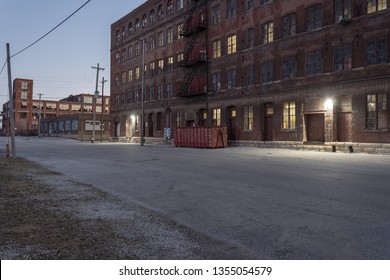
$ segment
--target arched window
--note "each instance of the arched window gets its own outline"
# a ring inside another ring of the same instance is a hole
[[[147,23],[147,17],[145,13],[142,18],[142,27],[146,27]]]
[[[164,12],[163,10],[163,6],[161,3],[158,8],[158,19],[162,19],[164,15],[163,16]]]
[[[140,21],[138,17],[135,22],[135,31],[139,31],[140,29]]]
[[[149,20],[149,21],[151,24],[155,22],[155,13],[153,8],[150,13]]]
[[[120,30],[117,30],[116,33],[116,40],[118,43],[121,39],[121,37]]]
[[[173,12],[173,5],[172,0],[168,0],[167,5],[167,15],[171,15]]]
[[[122,31],[122,38],[126,37],[125,36],[126,30],[125,26],[123,26]]]
[[[128,26],[128,33],[132,33],[133,31],[133,24],[130,22]]]

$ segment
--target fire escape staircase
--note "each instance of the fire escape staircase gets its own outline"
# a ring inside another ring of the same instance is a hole
[[[207,53],[193,53],[199,37],[200,35],[207,27],[205,18],[200,19],[194,18],[194,16],[202,0],[191,0],[191,6],[186,16],[186,20],[185,20],[181,34],[182,36],[187,38],[187,41],[182,61],[181,61],[179,66],[187,69],[184,79],[183,88],[183,96],[189,96],[191,83],[196,75],[200,65],[204,64],[207,60]]]

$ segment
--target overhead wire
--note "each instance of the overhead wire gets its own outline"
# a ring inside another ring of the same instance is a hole
[[[37,43],[43,39],[51,33],[68,20],[85,6],[90,2],[93,0],[88,0],[81,6],[70,15],[58,24],[48,32],[32,43],[23,49],[16,53],[10,56],[10,58],[12,58],[20,54],[30,48]],[[6,60],[0,72],[0,76],[1,75],[4,69],[7,62]]]

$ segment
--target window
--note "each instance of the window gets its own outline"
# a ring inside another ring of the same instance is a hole
[[[273,61],[268,61],[270,62],[262,63],[261,66],[261,82],[263,83],[272,82],[273,80]]]
[[[296,107],[295,102],[284,102],[283,105],[283,128],[284,130],[288,130],[295,129],[296,127]]]
[[[253,106],[244,106],[244,130],[247,131],[252,131],[253,129]]]
[[[120,62],[120,55],[118,51],[115,55],[115,60],[116,64],[119,64]]]
[[[183,28],[184,24],[182,23],[180,24],[178,24],[177,27],[178,40],[179,39],[183,38]]]
[[[168,0],[167,5],[167,15],[171,15],[173,12],[173,4],[172,0]]]
[[[235,89],[236,87],[236,70],[234,69],[232,69],[227,71],[227,89]]]
[[[212,42],[213,50],[213,58],[216,58],[221,57],[221,41],[219,40]]]
[[[221,20],[220,10],[220,6],[218,5],[217,5],[212,8],[212,23],[215,24],[219,23]]]
[[[121,74],[122,78],[121,80],[122,84],[125,84],[127,82],[126,77],[126,72],[122,72],[122,76]]]
[[[322,73],[322,55],[321,50],[317,50],[317,51],[308,52],[306,55],[306,75],[311,75],[315,74]]]
[[[183,127],[183,117],[184,119],[183,114],[184,116],[183,112],[177,112],[176,121],[176,126],[179,127]]]
[[[236,13],[236,0],[227,0],[227,18],[230,18],[235,17]]]
[[[215,92],[219,91],[221,88],[221,73],[217,72],[219,73],[216,73],[212,74],[212,90]]]
[[[320,4],[307,8],[306,11],[306,27],[307,31],[310,31],[318,29],[322,27],[322,5]]]
[[[69,104],[59,104],[59,110],[64,111],[69,111]]]
[[[149,15],[149,21],[150,23],[154,23],[155,21],[155,13],[153,9],[152,9]]]
[[[158,72],[160,75],[163,71],[164,67],[164,60],[162,59],[158,61]]]
[[[167,31],[167,43],[172,43],[173,41],[173,28],[168,28]]]
[[[160,47],[164,45],[164,32],[160,32],[159,34],[158,32],[158,46]]]
[[[138,17],[135,22],[135,31],[140,31],[141,27],[140,29],[140,21]]]
[[[131,69],[129,70],[128,71],[128,81],[131,82],[133,81],[133,70]]]
[[[253,48],[254,46],[254,28],[249,28],[247,32],[247,47],[249,48]]]
[[[221,109],[217,108],[219,109],[213,109],[213,120],[212,122],[213,126],[221,126]]]
[[[343,19],[351,19],[352,15],[352,8],[351,1],[353,0],[336,0],[334,1],[335,17],[335,22],[338,23]]]
[[[173,70],[173,66],[174,60],[173,56],[169,56],[171,57],[168,57],[167,61],[168,71],[172,71]]]
[[[154,92],[154,86],[151,86],[149,90],[149,96],[151,101],[155,99]]]
[[[291,15],[284,16],[282,20],[282,34],[283,38],[287,38],[291,36],[296,34],[296,15],[294,14],[289,14]]]
[[[21,109],[27,109],[28,105],[28,103],[26,102],[21,102]]]
[[[136,67],[135,70],[135,78],[136,80],[140,79],[140,67]]]
[[[388,129],[388,121],[387,98],[387,94],[368,94],[367,97],[367,129],[371,130],[382,129]]]
[[[133,31],[133,24],[130,22],[128,26],[128,34],[131,34]]]
[[[133,95],[131,91],[129,93],[128,91],[127,98],[127,104],[131,104],[133,101]]]
[[[177,10],[179,10],[183,9],[184,5],[184,0],[177,0],[176,2],[176,6]]]
[[[227,38],[227,53],[230,54],[236,53],[236,35],[232,35]]]
[[[172,83],[168,83],[167,86],[167,96],[168,98],[172,98],[173,96],[173,85]]]
[[[146,27],[147,23],[147,17],[145,13],[142,18],[142,26],[143,28]]]
[[[247,85],[250,86],[254,84],[254,67],[253,65],[249,65],[247,68]]]
[[[367,41],[367,65],[371,65],[378,64],[387,63],[387,39],[386,37],[382,37],[380,38],[372,39]]]
[[[184,53],[179,53],[177,56],[177,61],[179,65],[183,60],[184,62]]]
[[[164,15],[162,14],[164,13],[163,10],[163,6],[161,3],[158,8],[158,19],[162,19]]]
[[[28,97],[28,93],[26,92],[21,92],[21,99],[27,99]]]
[[[273,0],[261,0],[260,2],[261,4],[265,4],[270,2]]]
[[[264,44],[269,43],[273,41],[273,22],[267,22],[261,26],[261,30],[262,34],[261,33],[262,39],[262,44]]]
[[[287,57],[283,59],[283,65],[282,72],[283,80],[292,79],[296,78],[297,74],[297,69],[296,56],[291,56],[293,57]]]
[[[21,82],[21,89],[27,90],[28,88],[28,82]]]
[[[135,45],[135,56],[139,56],[140,54],[140,48],[141,50],[140,46],[141,44],[137,42]]]
[[[158,99],[160,100],[164,98],[163,93],[164,93],[164,89],[162,84],[159,84],[158,87]]]
[[[92,97],[90,96],[84,96],[84,103],[87,104],[92,104],[93,102]]]
[[[350,44],[338,47],[335,48],[334,59],[334,65],[335,71],[350,69],[352,69],[352,48]]]
[[[367,0],[367,12],[368,14],[372,13],[386,9],[387,9],[387,0]]]
[[[155,62],[150,62],[149,65],[149,72],[152,77],[155,73]]]
[[[253,9],[254,5],[254,1],[252,0],[247,0],[247,9],[249,10]]]
[[[128,57],[129,59],[133,57],[133,46],[129,46],[128,51]]]
[[[155,36],[153,35],[151,35],[149,39],[149,44],[146,45],[149,45],[150,49],[151,50],[155,49],[156,44],[155,43]]]

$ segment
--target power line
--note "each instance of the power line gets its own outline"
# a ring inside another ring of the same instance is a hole
[[[48,32],[32,43],[20,51],[10,56],[10,58],[12,58],[27,50],[28,49],[43,39],[55,30],[69,19],[85,6],[92,0],[88,0],[80,7],[70,15],[53,28]],[[1,75],[6,65],[7,61],[6,61],[3,66],[0,72],[0,76]]]
[[[18,52],[12,55],[11,58],[12,58],[18,55],[31,47],[47,36],[60,26],[69,19],[80,10],[90,2],[92,0],[89,0],[86,2],[80,7],[65,19],[57,25],[44,35],[35,41],[25,48]]]

